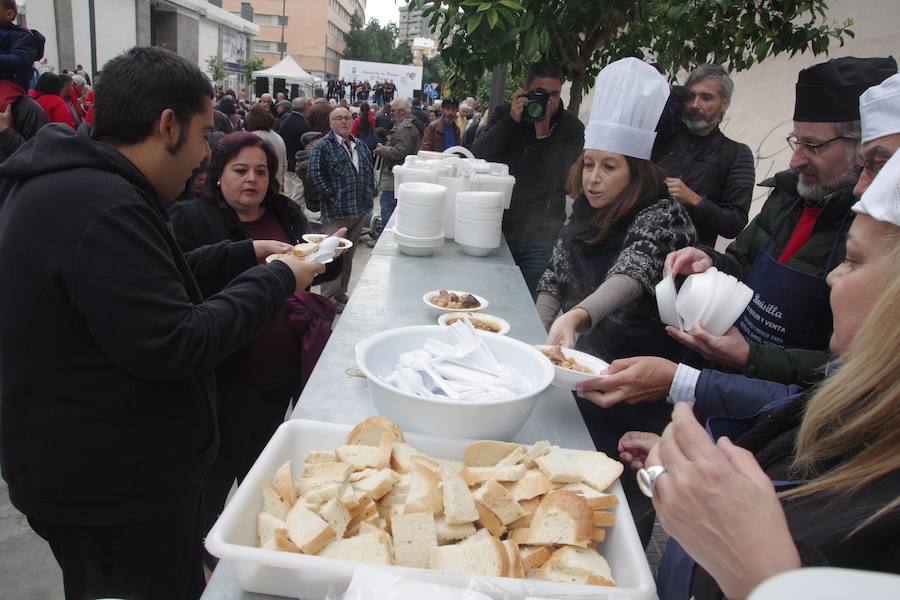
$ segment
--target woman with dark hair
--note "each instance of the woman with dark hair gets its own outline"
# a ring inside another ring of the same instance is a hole
[[[253,133],[270,144],[277,158],[277,168],[271,173],[277,183],[277,191],[283,190],[285,170],[287,163],[287,153],[284,141],[279,134],[272,130],[276,122],[275,118],[262,104],[258,103],[249,111],[244,121],[245,130]]]
[[[636,59],[623,59],[605,68],[598,77],[597,91],[586,131],[584,151],[572,168],[568,190],[576,198],[570,218],[561,230],[549,267],[538,283],[537,307],[544,324],[550,326],[548,344],[574,347],[579,332],[578,347],[609,362],[622,357],[654,355],[670,358],[680,356],[681,346],[666,334],[655,307],[655,286],[662,277],[663,264],[668,253],[696,242],[696,233],[688,213],[667,193],[662,170],[649,160],[655,134],[654,129],[667,98],[669,86],[654,68]],[[597,449],[616,457],[619,437],[630,429],[662,431],[669,419],[668,405],[617,406],[607,410],[579,398],[579,406]],[[641,521],[650,507],[630,477],[622,481],[641,533],[648,537],[653,520]]]
[[[359,113],[352,126],[351,131],[352,135],[366,143],[370,151],[374,150],[378,143],[378,139],[375,133],[376,124],[376,120],[375,116],[372,112],[370,106],[367,102],[362,102],[359,107]]]
[[[327,339],[335,309],[332,303],[308,292],[299,292],[289,299],[288,306],[246,346],[237,350],[219,364],[216,371],[218,419],[220,438],[219,455],[206,478],[203,491],[203,506],[206,531],[211,527],[221,510],[234,480],[241,481],[283,418],[292,397],[297,395]],[[226,240],[269,239],[295,244],[302,241],[301,236],[312,231],[303,211],[279,192],[277,183],[271,175],[277,167],[277,158],[270,145],[257,136],[246,132],[236,132],[221,139],[214,147],[207,172],[204,198],[172,205],[170,213],[177,240],[183,251]],[[314,280],[313,285],[335,278],[341,273],[342,261],[338,258],[328,265],[325,272]]]
[[[223,113],[230,121],[234,132],[243,130],[243,121],[237,111],[236,103],[233,96],[233,91],[231,91],[231,96],[227,91],[225,96],[218,102],[217,110]]]
[[[75,130],[75,123],[73,116],[64,99],[60,95],[63,85],[59,76],[49,71],[41,75],[34,89],[29,91],[30,95],[39,103],[46,113],[48,122],[57,122],[66,124]]]

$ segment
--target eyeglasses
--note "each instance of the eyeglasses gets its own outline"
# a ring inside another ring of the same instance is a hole
[[[834,141],[841,139],[856,140],[856,137],[840,135],[820,143],[814,143],[801,141],[796,135],[791,134],[785,138],[792,151],[796,151],[800,146],[809,153],[819,156],[820,150],[822,147]]]
[[[331,121],[348,121],[353,120],[351,116],[342,115],[344,116],[337,116],[331,117]]]
[[[888,162],[889,158],[868,158],[870,159],[859,160],[857,164],[858,168],[868,173],[873,177],[878,174],[883,167]]]

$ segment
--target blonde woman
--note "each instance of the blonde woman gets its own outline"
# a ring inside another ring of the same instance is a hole
[[[678,403],[662,437],[646,456],[644,444],[630,446],[632,466],[647,465],[665,467],[652,483],[653,501],[661,523],[672,537],[660,566],[658,585],[661,598],[744,598],[764,579],[790,569],[806,566],[832,566],[900,573],[900,351],[900,324],[897,320],[900,286],[900,155],[893,158],[853,210],[859,213],[849,232],[846,260],[828,275],[834,321],[831,349],[844,363],[810,398],[800,393],[767,405],[758,415],[749,418],[713,417],[706,422],[712,440],[687,403]]]

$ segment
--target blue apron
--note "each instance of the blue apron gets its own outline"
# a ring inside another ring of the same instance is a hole
[[[657,592],[660,600],[688,600],[691,596],[691,587],[696,563],[673,537],[669,539],[657,569]],[[755,415],[748,417],[715,416],[707,420],[706,430],[714,441],[723,436],[735,440],[748,431],[754,422],[763,414],[776,411],[803,396],[806,392],[781,398],[766,405]],[[783,491],[801,485],[803,481],[780,481],[773,481],[776,491]]]
[[[788,209],[781,214],[766,247],[754,263],[744,283],[754,291],[751,302],[736,323],[744,337],[751,343],[788,348],[819,350],[827,348],[831,330],[833,325],[829,302],[829,289],[826,280],[842,238],[841,234],[852,211],[847,211],[838,229],[827,261],[819,273],[808,273],[780,264],[770,251],[788,216],[803,200],[799,197]]]

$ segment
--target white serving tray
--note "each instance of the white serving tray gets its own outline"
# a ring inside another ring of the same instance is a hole
[[[298,470],[310,451],[332,449],[344,444],[352,426],[297,419],[281,425],[265,448],[207,536],[204,544],[211,554],[232,562],[238,582],[247,591],[296,598],[322,598],[343,592],[349,584],[358,563],[257,548],[256,517],[261,505],[260,481],[272,479],[278,467],[290,459]],[[612,489],[621,502],[616,509],[616,525],[606,530],[607,539],[598,545],[598,550],[608,560],[618,587],[609,587],[566,584],[530,579],[478,577],[476,583],[471,576],[403,567],[382,567],[399,575],[465,589],[476,585],[478,590],[497,598],[589,598],[601,600],[637,599],[646,600],[656,598],[655,585],[621,486],[617,481]],[[404,434],[408,442],[424,453],[437,458],[462,460],[464,447],[473,440],[439,438],[420,434]]]

